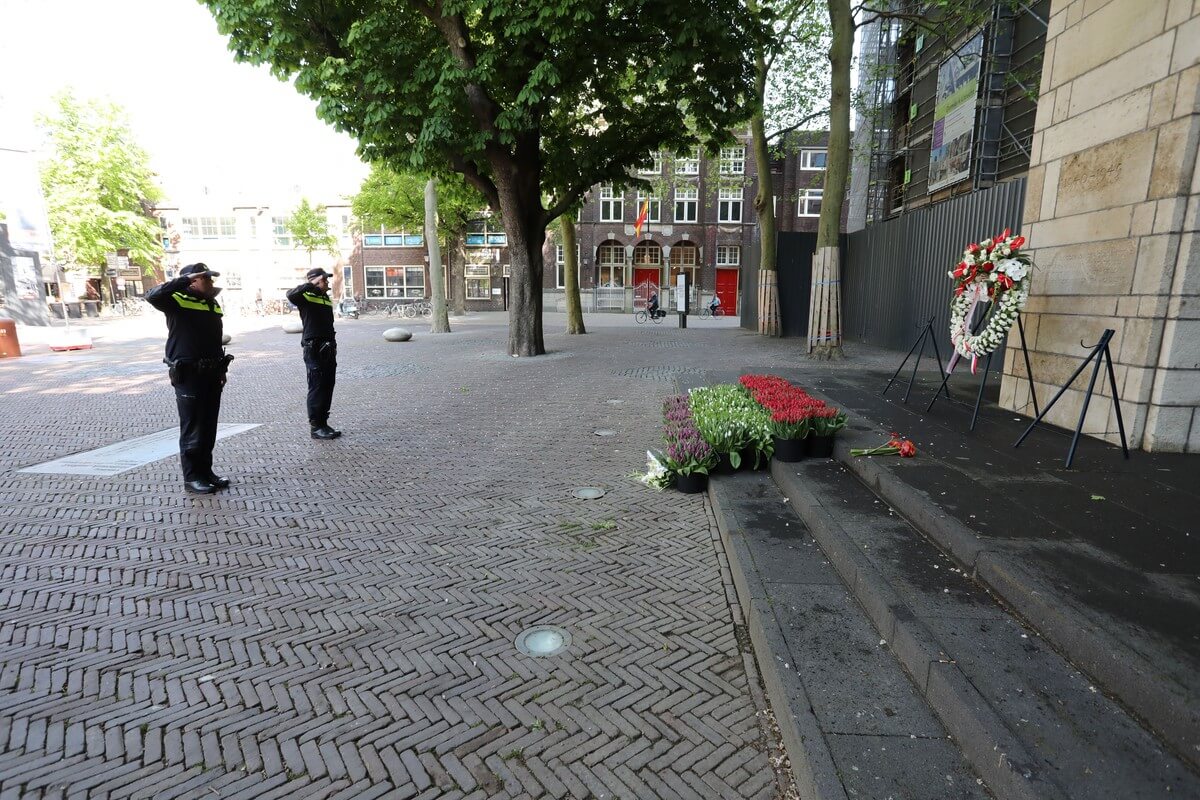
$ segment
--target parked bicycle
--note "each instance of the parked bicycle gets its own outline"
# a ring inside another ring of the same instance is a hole
[[[432,302],[425,300],[420,300],[407,304],[403,308],[403,314],[406,318],[429,317],[432,315]]]

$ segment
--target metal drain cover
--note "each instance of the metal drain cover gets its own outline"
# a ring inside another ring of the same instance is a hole
[[[571,644],[570,635],[566,630],[556,626],[538,626],[519,633],[515,641],[516,648],[523,654],[535,657],[545,657],[558,654]]]
[[[588,500],[602,498],[606,493],[604,489],[597,487],[580,487],[573,490],[573,495],[578,498]]]

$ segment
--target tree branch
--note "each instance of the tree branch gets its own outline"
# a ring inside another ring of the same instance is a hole
[[[828,115],[829,109],[825,108],[821,110],[808,115],[791,125],[769,134],[765,139],[769,142],[787,134],[797,130],[807,123],[815,119]]]

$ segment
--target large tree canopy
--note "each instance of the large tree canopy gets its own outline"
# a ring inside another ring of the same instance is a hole
[[[358,138],[360,154],[366,161],[408,165],[423,172],[460,172],[503,217],[512,255],[509,351],[518,356],[544,353],[541,326],[541,252],[546,226],[596,183],[626,180],[626,171],[657,150],[682,151],[743,119],[752,81],[746,54],[757,24],[737,0],[710,0],[700,6],[688,0],[450,0],[294,0],[285,4],[261,0],[205,0],[239,60],[269,64],[279,78],[294,78],[297,89],[317,100],[319,116]]]
[[[157,265],[163,254],[160,225],[149,215],[149,206],[161,196],[146,153],[137,143],[123,111],[113,103],[92,100],[79,102],[69,90],[55,97],[55,110],[37,120],[47,133],[47,152],[41,166],[42,181],[57,257],[66,263],[86,267],[95,272],[106,263],[106,255],[127,248],[132,261],[148,271]]]

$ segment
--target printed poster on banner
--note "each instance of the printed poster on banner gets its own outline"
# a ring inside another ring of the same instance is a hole
[[[981,32],[939,67],[929,170],[928,191],[933,192],[969,177],[977,101],[983,36]]]

